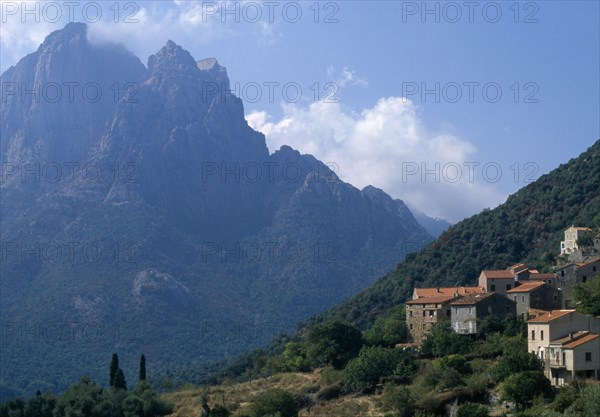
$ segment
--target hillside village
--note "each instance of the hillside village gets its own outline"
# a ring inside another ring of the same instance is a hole
[[[556,258],[557,265],[552,273],[542,273],[520,262],[501,270],[482,270],[477,287],[414,288],[412,299],[406,302],[406,323],[412,342],[400,346],[419,348],[433,325],[440,322],[450,322],[452,328],[457,334],[474,335],[478,333],[478,324],[491,315],[501,320],[511,315],[527,319],[528,333],[528,351],[536,354],[544,363],[544,373],[554,386],[561,386],[577,379],[600,379],[600,318],[589,316],[576,311],[572,293],[575,285],[584,283],[600,274],[600,233],[594,235],[591,228],[572,226],[565,230],[559,253]]]

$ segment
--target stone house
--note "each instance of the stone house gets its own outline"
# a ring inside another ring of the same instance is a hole
[[[485,317],[493,315],[502,320],[509,314],[516,314],[516,303],[504,296],[497,293],[489,293],[480,294],[471,294],[450,302],[452,327],[456,333],[463,334],[477,334],[478,325]]]
[[[444,320],[449,321],[451,317],[450,303],[457,298],[453,295],[440,295],[436,297],[429,297],[410,300],[406,302],[406,323],[413,342],[420,344],[433,324]]]
[[[538,281],[543,282],[549,285],[554,287],[558,287],[558,278],[556,274],[554,273],[532,273],[530,276],[529,280],[533,282]]]
[[[543,281],[531,281],[522,284],[508,291],[506,296],[511,299],[516,303],[516,315],[529,319],[529,309],[534,309],[551,310],[560,308],[562,304],[560,298],[559,292],[557,288],[547,284]]]
[[[572,290],[575,285],[587,282],[589,279],[593,279],[600,271],[600,258],[597,258],[585,263],[570,263],[556,270],[556,274],[558,278],[558,283],[559,287],[562,292],[563,308],[571,308],[573,304]]]
[[[484,292],[495,292],[504,295],[508,291],[515,287],[515,277],[510,270],[483,270],[480,275],[478,285],[486,290]]]
[[[564,383],[573,378],[581,376],[581,372],[589,373],[589,366],[595,363],[594,356],[600,355],[600,350],[596,350],[596,338],[586,336],[600,334],[600,319],[580,313],[574,310],[554,310],[545,314],[540,315],[528,321],[528,350],[544,361],[544,372],[554,385]],[[586,363],[590,357],[592,364]],[[585,353],[591,351],[591,356]],[[568,377],[565,372],[571,372]]]

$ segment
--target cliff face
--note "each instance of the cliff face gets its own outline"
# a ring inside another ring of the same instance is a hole
[[[88,372],[102,380],[104,369],[87,369],[89,363],[99,364],[117,349],[124,364],[134,364],[142,350],[159,370],[233,355],[268,341],[281,331],[368,286],[381,273],[397,263],[406,250],[431,239],[403,203],[374,188],[357,189],[339,179],[323,162],[285,146],[269,155],[264,136],[246,125],[242,101],[229,92],[227,72],[215,59],[196,61],[189,53],[171,41],[149,58],[147,68],[130,53],[115,45],[94,46],[87,41],[85,24],[70,24],[62,30],[50,34],[38,50],[1,75],[1,82],[17,86],[39,85],[44,92],[38,101],[32,95],[4,94],[0,118],[1,134],[0,159],[3,164],[1,201],[3,257],[0,286],[2,319],[16,328],[69,329],[71,339],[42,344],[35,332],[5,339],[1,361],[4,387],[26,391],[50,387],[61,387]],[[66,86],[93,84],[103,93],[97,99],[90,96],[65,96]],[[62,86],[59,100],[49,95],[53,85]],[[97,330],[90,340],[90,328]]]

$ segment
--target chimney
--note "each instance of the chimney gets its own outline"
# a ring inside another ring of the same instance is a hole
[[[439,293],[440,291],[440,287],[438,287],[440,286],[436,287],[436,292]]]
[[[569,333],[569,340],[572,341],[573,339],[573,335],[574,335],[572,331]]]

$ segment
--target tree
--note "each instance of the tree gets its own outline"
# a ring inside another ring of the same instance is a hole
[[[595,417],[600,416],[600,385],[589,385],[583,389],[582,395],[584,402],[585,417]]]
[[[382,377],[391,376],[398,366],[402,352],[393,348],[388,348],[377,346],[371,347],[363,347],[360,352],[357,358],[351,360],[345,370],[344,377],[344,386],[350,390],[354,391],[358,391],[370,388],[377,384]]]
[[[145,381],[146,379],[146,363],[144,354],[142,354],[140,358],[139,371],[139,381]]]
[[[273,389],[256,397],[256,398],[251,407],[250,417],[262,417],[274,415],[278,415],[282,417],[298,417],[299,405],[292,394],[284,390],[278,389]]]
[[[484,406],[479,404],[467,402],[467,403],[462,404],[459,408],[457,413],[457,417],[489,417],[489,413],[488,409]]]
[[[123,371],[119,368],[117,371],[114,381],[114,388],[118,389],[127,390],[125,378]]]
[[[576,302],[576,309],[585,314],[589,314],[595,316],[600,316],[600,273],[592,279],[582,284],[576,285],[573,289],[573,295]]]
[[[415,403],[407,387],[399,387],[392,385],[386,385],[382,397],[383,403],[386,408],[395,411],[395,415],[399,417],[412,417],[415,410]]]
[[[209,415],[211,417],[229,417],[231,413],[230,412],[227,408],[221,405],[216,405],[211,411]]]
[[[114,386],[115,382],[115,378],[118,370],[119,368],[119,361],[117,353],[113,353],[110,366],[109,381],[109,386]]]
[[[378,319],[369,330],[366,331],[364,336],[366,343],[371,345],[392,346],[398,343],[405,342],[407,338],[408,333],[406,325],[405,307],[403,304],[395,307],[390,310],[385,317]]]
[[[533,399],[539,395],[547,395],[551,390],[550,382],[544,375],[542,371],[526,371],[511,375],[506,379],[502,388],[503,392],[503,398],[514,402],[518,409],[523,409],[530,405]]]
[[[118,414],[118,407],[106,400],[104,390],[88,377],[84,377],[77,383],[72,385],[58,398],[54,412],[54,417],[113,417]]]
[[[499,360],[494,370],[494,375],[498,381],[501,381],[513,374],[526,371],[539,371],[543,370],[543,362],[533,353],[515,347],[504,351],[504,353]]]
[[[448,323],[443,322],[439,323],[435,323],[428,332],[425,339],[422,344],[421,351],[424,355],[439,357],[454,354],[465,354],[471,350],[472,342],[470,338],[458,334],[451,329]]]
[[[333,321],[315,325],[309,331],[307,337],[307,356],[313,366],[319,366],[331,364],[335,369],[342,369],[352,358],[356,357],[363,344],[362,335],[360,331],[352,326],[339,321]]]
[[[173,407],[168,403],[162,401],[146,381],[142,381],[136,385],[132,391],[127,396],[123,402],[123,415],[126,417],[161,417],[173,413]]]

